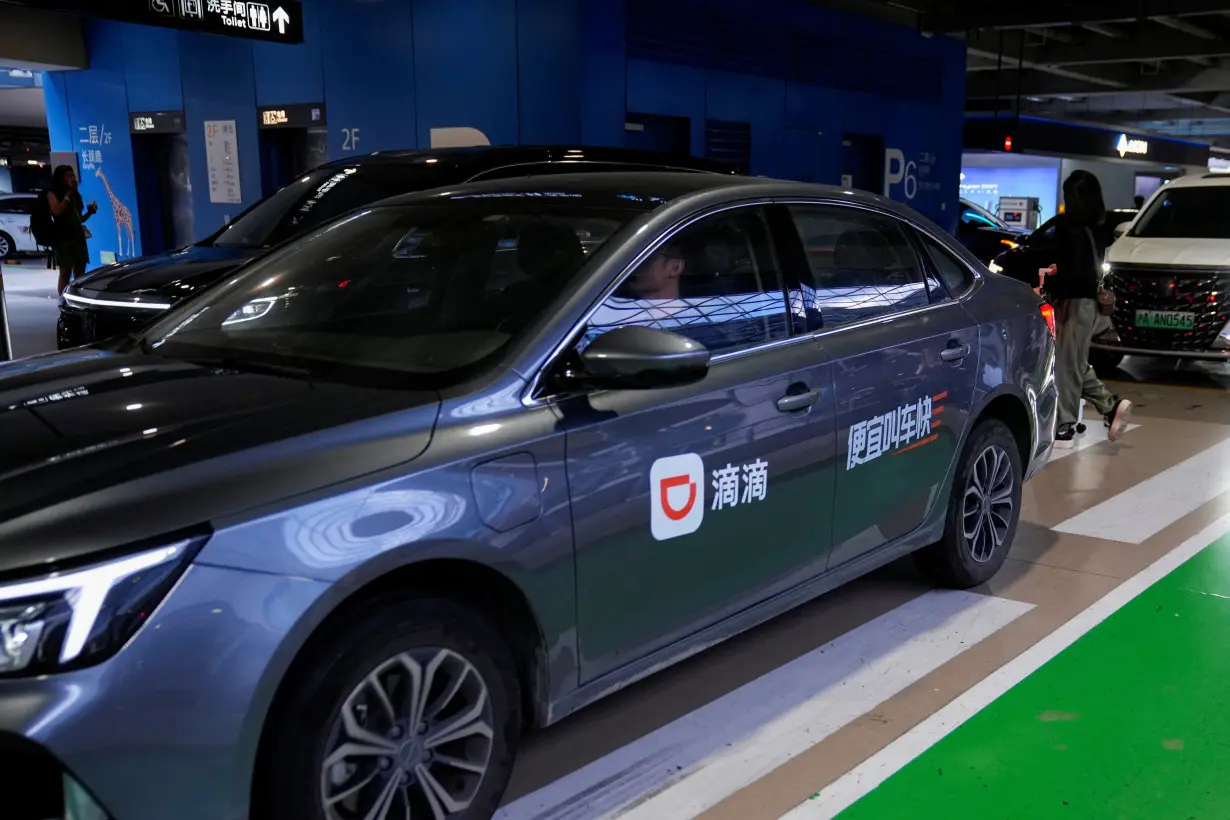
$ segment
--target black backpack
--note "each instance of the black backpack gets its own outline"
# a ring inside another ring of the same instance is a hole
[[[39,247],[51,247],[55,244],[56,236],[55,223],[50,208],[47,192],[40,192],[36,199],[30,218],[30,232]]]

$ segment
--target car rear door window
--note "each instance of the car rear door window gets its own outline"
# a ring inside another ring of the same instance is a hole
[[[791,332],[779,268],[762,210],[757,206],[726,211],[704,218],[676,234],[645,259],[591,317],[583,345],[602,333],[627,324],[667,329],[704,344],[713,353],[734,352],[788,337]]]
[[[903,227],[891,217],[841,205],[790,205],[790,213],[805,250],[811,282],[803,281],[801,293],[809,330],[826,329],[927,305],[930,301],[923,267]]]

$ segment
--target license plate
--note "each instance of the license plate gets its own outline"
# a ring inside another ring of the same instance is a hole
[[[1186,331],[1194,330],[1196,317],[1194,313],[1175,312],[1144,310],[1137,310],[1136,315],[1136,325],[1141,328]]]

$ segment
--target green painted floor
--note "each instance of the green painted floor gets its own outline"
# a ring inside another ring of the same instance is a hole
[[[1048,820],[1052,818],[1121,818],[1159,820],[1225,820],[1230,817],[1230,537],[1214,543],[1162,579],[839,816],[843,820],[930,820]]]

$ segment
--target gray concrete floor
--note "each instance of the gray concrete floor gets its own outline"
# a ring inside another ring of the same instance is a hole
[[[21,358],[56,350],[56,324],[58,313],[57,272],[46,268],[45,259],[40,258],[22,258],[18,264],[0,264],[0,276],[3,280],[3,292],[6,305],[14,358]]]

